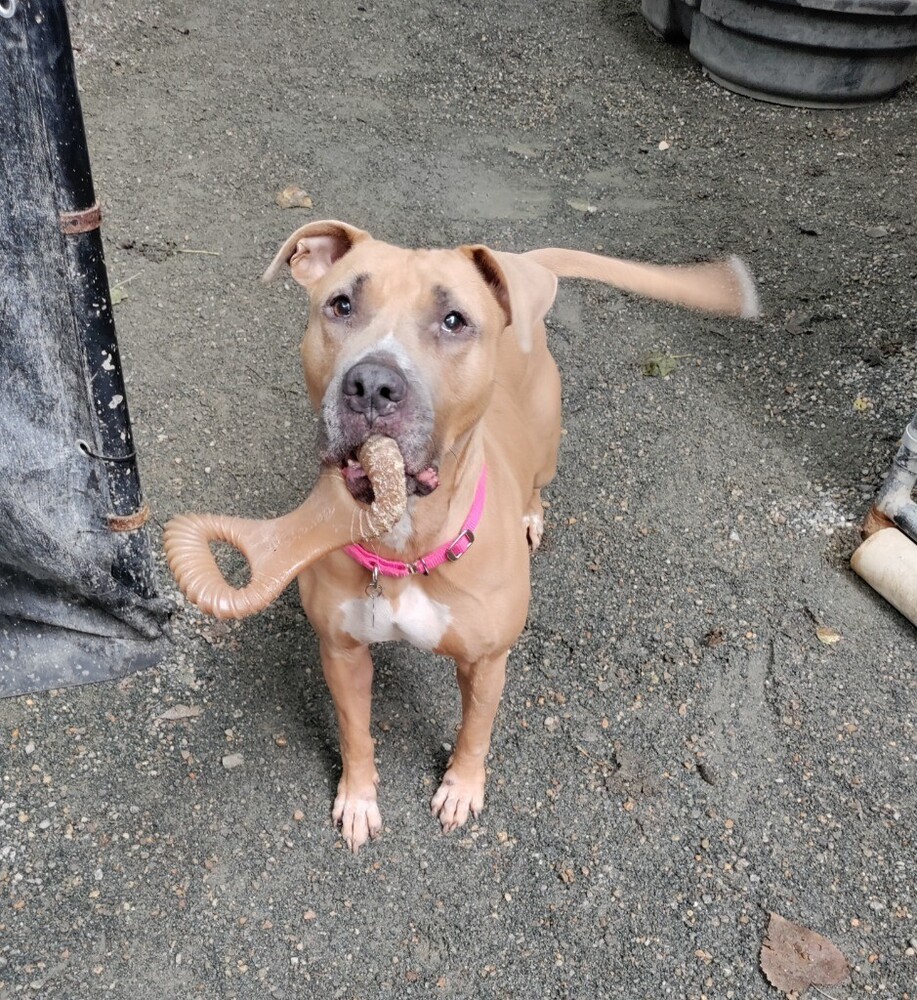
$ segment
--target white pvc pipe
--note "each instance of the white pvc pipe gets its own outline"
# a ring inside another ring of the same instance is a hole
[[[885,528],[874,533],[863,542],[854,553],[851,562],[853,570],[891,604],[914,624],[917,625],[917,545],[896,528]]]

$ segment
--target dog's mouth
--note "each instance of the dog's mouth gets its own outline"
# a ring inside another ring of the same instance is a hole
[[[370,504],[375,500],[375,494],[370,480],[358,459],[355,450],[349,454],[340,467],[347,488],[353,497],[360,502]],[[434,464],[412,472],[406,464],[405,474],[407,494],[423,497],[433,492],[439,486],[438,469]]]

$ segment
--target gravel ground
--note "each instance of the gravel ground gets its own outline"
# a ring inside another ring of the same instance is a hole
[[[846,568],[862,518],[916,401],[914,88],[864,110],[811,112],[758,104],[717,89],[686,54],[651,36],[633,2],[375,3],[269,5],[83,0],[72,13],[81,85],[112,278],[127,295],[116,309],[146,493],[160,524],[179,510],[221,510],[268,517],[297,505],[314,477],[313,430],[296,358],[306,300],[292,282],[263,289],[256,278],[288,232],[307,218],[340,217],[395,243],[438,246],[478,240],[506,250],[558,244],[665,262],[739,252],[758,276],[767,315],[757,325],[696,317],[584,283],[566,282],[548,324],[565,385],[565,436],[543,550],[535,558],[531,620],[516,649],[493,744],[488,806],[479,822],[445,839],[427,811],[459,713],[450,664],[403,647],[379,648],[375,718],[385,831],[379,841],[351,857],[330,826],[329,806],[338,771],[335,726],[312,635],[290,590],[268,613],[242,623],[216,624],[181,606],[171,655],[159,668],[110,684],[0,702],[0,998],[477,997],[764,998],[777,995],[757,969],[768,910],[830,936],[853,966],[833,998],[915,996],[915,631]],[[278,209],[273,196],[293,182],[310,192],[313,211]],[[641,360],[652,351],[679,356],[667,378],[645,377]],[[836,629],[840,642],[820,643],[817,626]],[[198,714],[161,719],[180,705]]]

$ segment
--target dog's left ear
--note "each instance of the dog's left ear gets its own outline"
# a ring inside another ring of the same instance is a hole
[[[499,302],[524,352],[529,352],[532,348],[534,328],[542,321],[554,302],[558,283],[556,275],[540,264],[517,254],[494,251],[482,245],[460,247],[472,261]]]
[[[370,238],[369,233],[333,219],[305,224],[290,235],[262,276],[262,282],[269,283],[284,265],[289,262],[292,275],[297,282],[309,289],[327,272],[330,267],[356,243]]]

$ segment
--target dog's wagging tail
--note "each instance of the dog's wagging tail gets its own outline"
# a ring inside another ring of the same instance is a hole
[[[634,262],[580,251],[557,248],[546,248],[531,251],[521,255],[540,264],[559,277],[585,278],[602,282],[635,294],[711,313],[753,319],[760,317],[760,304],[753,277],[745,264],[736,256],[708,263],[669,266]]]

